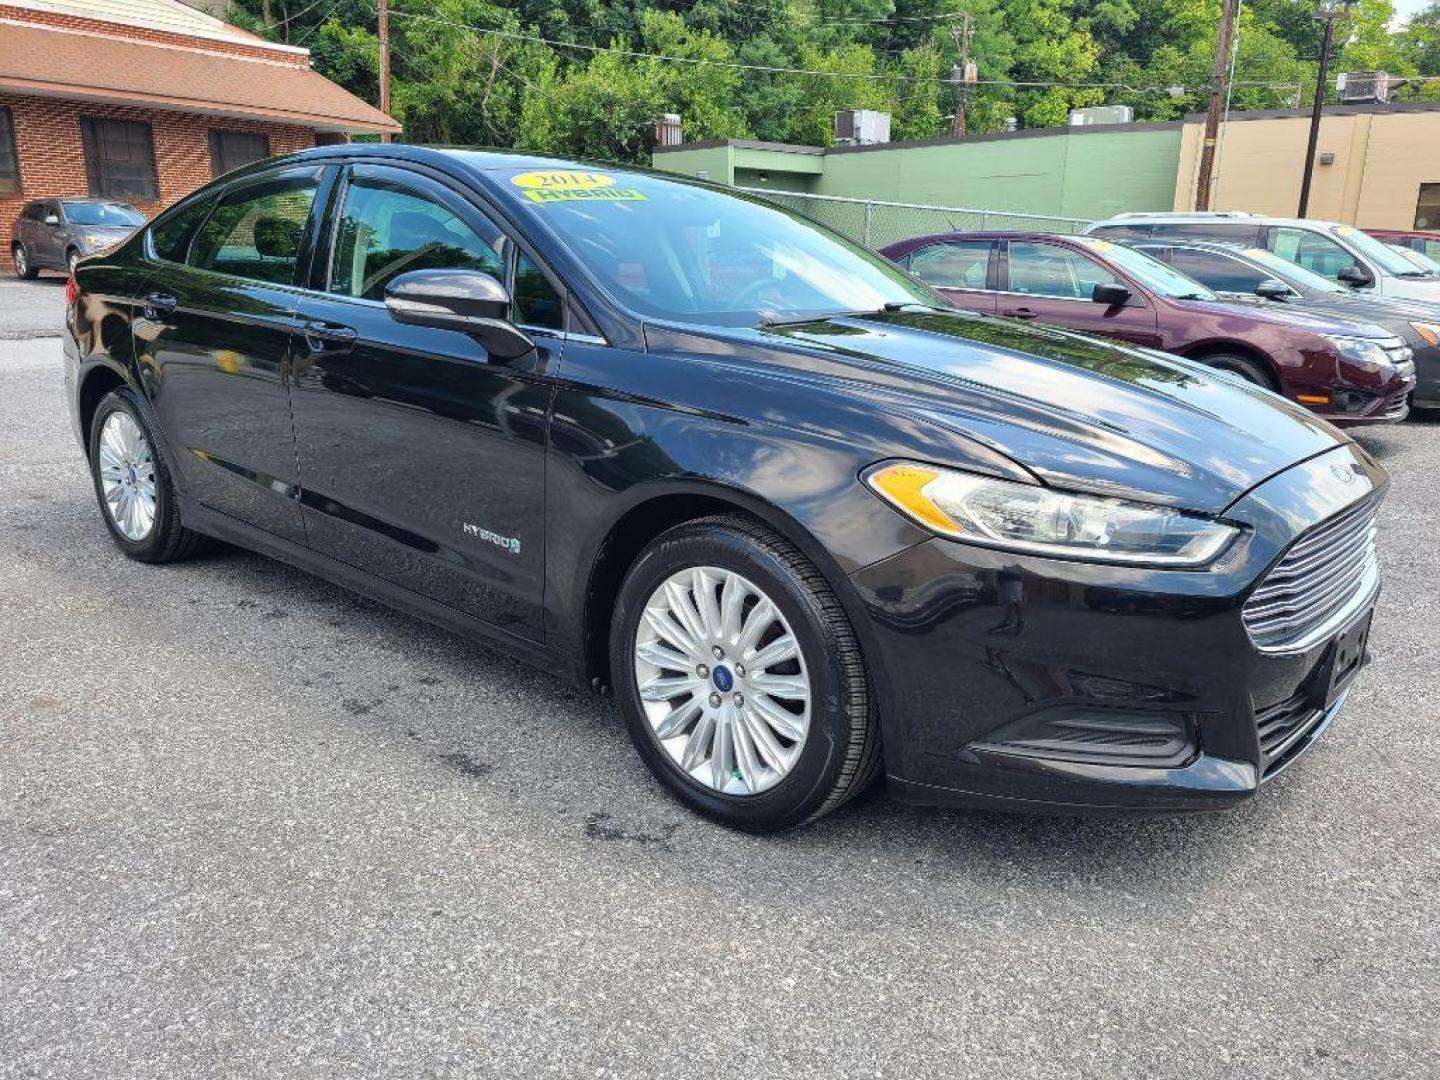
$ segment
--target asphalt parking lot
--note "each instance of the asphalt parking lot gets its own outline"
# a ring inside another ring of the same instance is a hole
[[[1376,660],[1321,743],[1247,806],[1215,817],[1084,821],[913,810],[874,794],[805,832],[765,840],[730,833],[687,815],[647,777],[610,706],[509,659],[259,557],[229,550],[167,569],[127,563],[106,538],[65,412],[57,339],[0,340],[0,883],[0,1077],[755,1077],[1432,1077],[1440,1047],[1440,794],[1440,629],[1434,508],[1440,504],[1440,424],[1411,423],[1362,436],[1395,477],[1381,525],[1386,586],[1371,642]],[[11,306],[51,284],[0,289],[0,336],[42,317]]]

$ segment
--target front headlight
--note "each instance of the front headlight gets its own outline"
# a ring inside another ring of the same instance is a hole
[[[1378,371],[1394,367],[1391,356],[1384,346],[1392,344],[1398,348],[1404,345],[1400,339],[1379,339],[1359,338],[1336,335],[1325,335],[1326,340],[1330,342],[1341,355],[1365,367]]]
[[[1169,508],[1109,498],[1061,492],[1047,488],[902,461],[881,465],[865,473],[864,480],[877,494],[917,523],[944,536],[989,547],[1045,555],[1126,564],[1181,567],[1201,566],[1217,557],[1238,535],[1238,528]]]
[[[1420,322],[1412,322],[1410,327],[1430,345],[1440,345],[1440,323]]]

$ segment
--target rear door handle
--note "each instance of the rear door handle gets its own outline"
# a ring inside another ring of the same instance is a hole
[[[155,320],[161,315],[173,312],[177,306],[177,300],[173,295],[155,292],[144,295],[142,313],[146,319]]]
[[[1031,320],[1038,316],[1037,312],[1027,307],[1019,307],[1005,310],[1000,314],[1008,317],[1012,317],[1024,320]]]
[[[307,348],[312,354],[326,352],[342,352],[348,350],[357,339],[357,331],[353,328],[342,324],[321,320],[312,320],[304,324],[303,332]]]

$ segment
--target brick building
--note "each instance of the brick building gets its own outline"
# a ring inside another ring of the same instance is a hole
[[[265,41],[175,0],[0,0],[0,264],[10,267],[12,225],[23,202],[51,196],[113,196],[151,215],[219,174],[259,158],[360,134],[398,132],[399,126],[383,113],[311,70],[308,50]]]

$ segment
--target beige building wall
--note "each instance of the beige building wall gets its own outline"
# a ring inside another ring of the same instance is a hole
[[[1416,111],[1329,113],[1322,118],[1308,216],[1367,227],[1413,228],[1420,184],[1440,182],[1440,111]],[[1296,215],[1309,123],[1308,114],[1235,119],[1225,125],[1213,209],[1240,210],[1279,216]],[[1174,210],[1193,210],[1203,121],[1191,119],[1184,124],[1174,205]],[[1334,164],[1319,165],[1320,154],[1334,152]]]

